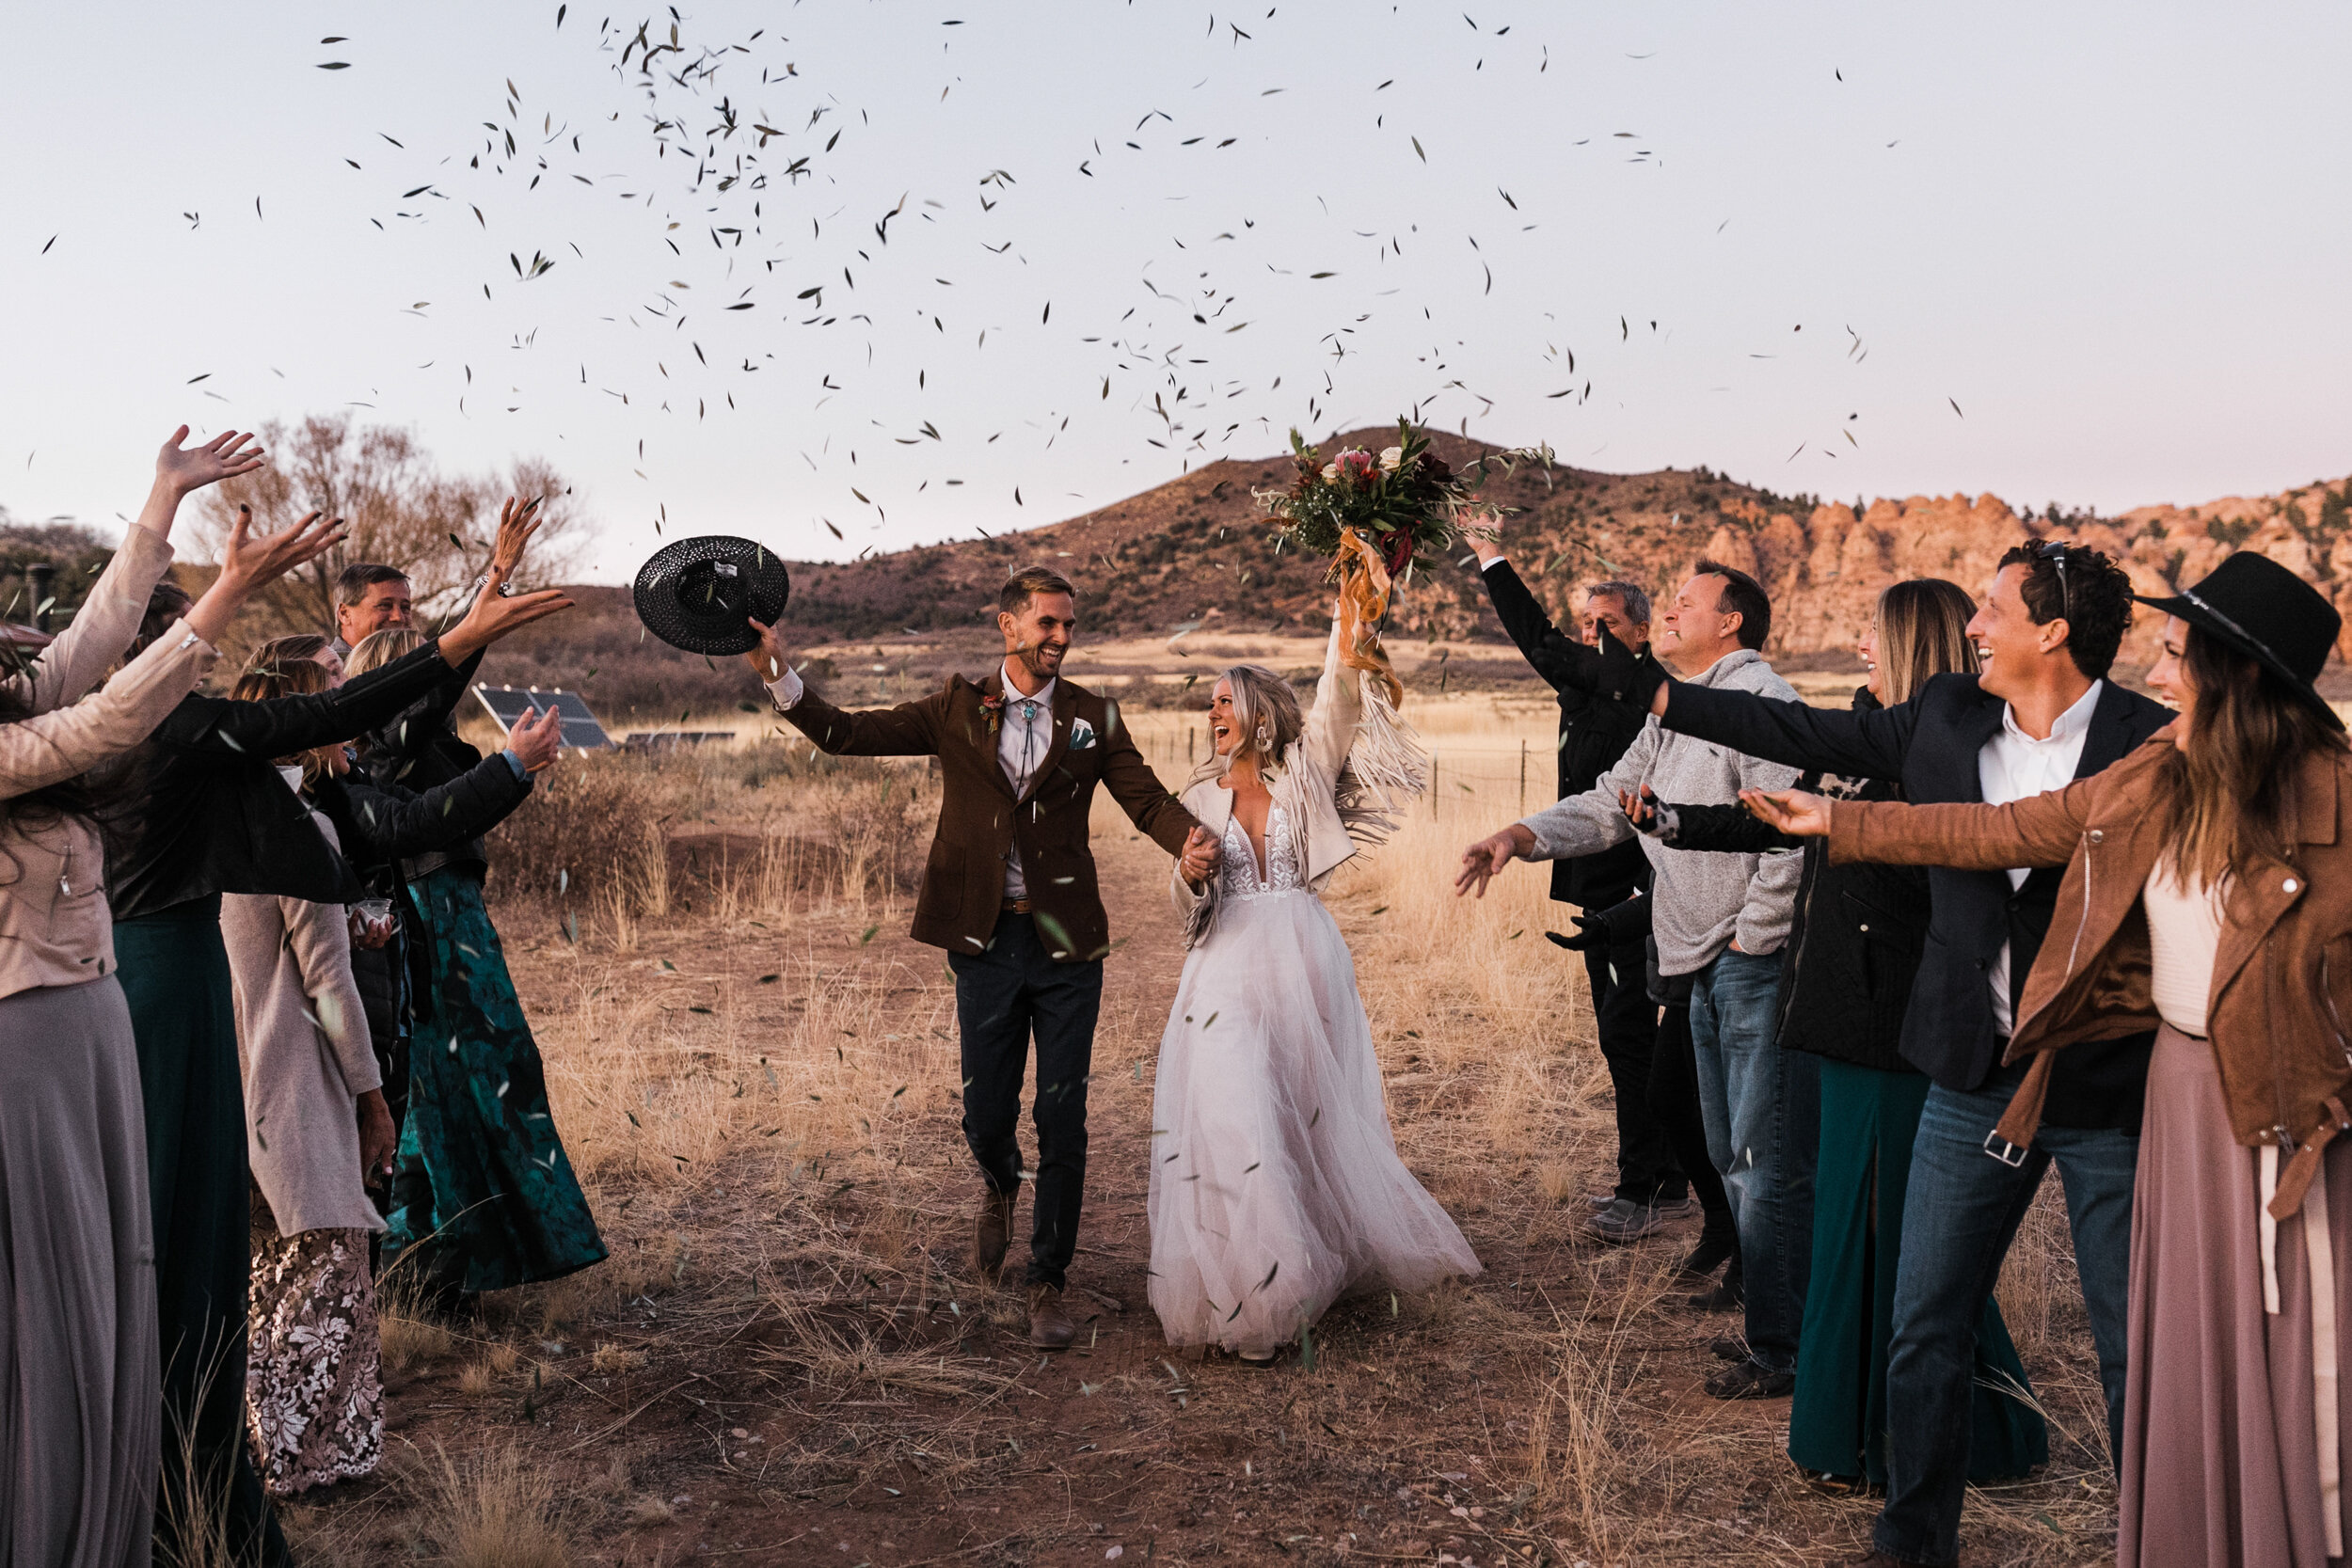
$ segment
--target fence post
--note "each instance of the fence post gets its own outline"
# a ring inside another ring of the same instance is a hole
[[[1438,818],[1439,784],[1439,757],[1433,751],[1431,758],[1431,781],[1430,795],[1433,820]]]

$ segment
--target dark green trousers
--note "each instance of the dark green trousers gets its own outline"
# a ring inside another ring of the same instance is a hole
[[[227,1546],[230,1562],[276,1565],[293,1561],[245,1442],[250,1207],[246,1121],[230,970],[218,926],[217,895],[114,926],[119,981],[130,1006],[145,1109],[164,1377],[163,1466],[155,1539],[158,1562],[174,1562],[177,1546],[195,1532]]]
[[[1820,1137],[1814,1204],[1813,1251],[1790,1418],[1788,1453],[1804,1468],[1886,1482],[1888,1354],[1912,1151],[1930,1082],[1924,1074],[1883,1070],[1823,1059],[1820,1063]],[[2046,1431],[1996,1303],[1988,1295],[1977,1326],[1968,1478],[1979,1482],[2019,1478],[2048,1460]]]

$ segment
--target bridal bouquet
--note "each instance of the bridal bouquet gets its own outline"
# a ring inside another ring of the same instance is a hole
[[[1331,559],[1331,578],[1339,583],[1343,616],[1350,625],[1346,655],[1349,665],[1376,676],[1395,703],[1402,693],[1376,634],[1395,581],[1409,576],[1417,558],[1448,549],[1457,539],[1459,517],[1472,507],[1490,469],[1526,460],[1551,461],[1548,447],[1486,452],[1458,474],[1430,450],[1428,436],[1400,417],[1397,442],[1376,455],[1362,449],[1347,449],[1323,464],[1295,429],[1290,432],[1296,475],[1288,490],[1252,492],[1273,523],[1276,540]]]

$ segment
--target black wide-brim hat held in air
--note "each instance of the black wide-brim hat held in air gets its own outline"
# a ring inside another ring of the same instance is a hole
[[[2291,570],[2256,551],[2241,551],[2227,558],[2202,580],[2172,596],[2134,595],[2137,601],[2179,618],[2255,660],[2335,721],[2334,712],[2317,691],[2315,683],[2341,631],[2344,619],[2324,595]]]
[[[749,617],[772,626],[787,604],[790,583],[785,562],[755,541],[731,536],[700,536],[670,545],[647,560],[634,580],[634,606],[643,625],[664,642],[689,652],[708,655],[739,655],[758,646],[758,636],[747,623]]]

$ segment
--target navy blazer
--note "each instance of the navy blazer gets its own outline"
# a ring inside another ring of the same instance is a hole
[[[1810,769],[1901,781],[1906,799],[1915,803],[1982,801],[1978,754],[2001,729],[2006,703],[1981,689],[1977,675],[1947,674],[1931,677],[1907,704],[1870,712],[1820,709],[1741,692],[1676,685],[1663,725],[1750,754]],[[1989,975],[2004,942],[2010,944],[2011,1017],[2050,922],[2061,870],[2038,868],[2014,891],[2005,873],[1932,867],[1929,873],[1932,907],[1922,959],[1902,1024],[1900,1054],[1947,1088],[1966,1093],[1982,1087],[1998,1069],[2003,1043],[1991,1004]],[[2043,1119],[2060,1127],[2138,1129],[2152,1033],[2080,1046],[2059,1055]],[[2074,777],[2087,779],[2121,759],[2178,716],[2172,710],[2107,680],[2097,699]]]

